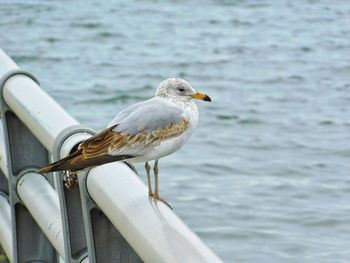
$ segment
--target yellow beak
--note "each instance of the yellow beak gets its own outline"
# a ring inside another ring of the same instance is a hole
[[[193,96],[192,94],[192,98],[201,100],[211,102],[211,98],[207,95],[201,92],[199,92],[195,93]]]

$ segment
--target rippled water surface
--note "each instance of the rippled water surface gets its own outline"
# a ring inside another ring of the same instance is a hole
[[[212,104],[198,102],[200,113],[199,128],[188,144],[179,152],[160,161],[161,192],[188,225],[215,251],[227,262],[350,262],[350,110],[350,1],[277,1],[273,0],[251,1],[218,0],[188,1],[20,1],[1,0],[0,5],[0,46],[23,68],[31,71],[40,79],[43,88],[80,121],[96,129],[102,129],[116,113],[128,105],[152,97],[160,80],[172,76],[179,76],[191,82],[195,88],[205,91],[214,99]],[[144,180],[143,166],[138,167]]]

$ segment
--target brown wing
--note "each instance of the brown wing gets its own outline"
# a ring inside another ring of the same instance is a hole
[[[151,145],[158,145],[161,141],[175,137],[184,132],[188,127],[189,122],[185,119],[181,119],[178,123],[173,123],[161,128],[159,128],[149,133],[144,132],[131,135],[124,135],[121,133],[113,130],[117,125],[105,129],[94,136],[86,140],[80,144],[77,151],[58,161],[40,169],[37,173],[45,173],[55,171],[69,170],[74,171],[110,162],[132,158],[138,155],[127,149],[131,146],[137,145],[142,148]],[[113,151],[113,155],[109,154]]]
[[[90,138],[86,140],[79,145],[78,150],[72,153],[68,156],[62,159],[47,166],[43,167],[36,172],[41,173],[46,173],[50,172],[67,170],[74,171],[80,170],[85,168],[103,164],[106,163],[131,158],[134,156],[126,155],[112,156],[108,154],[108,150],[113,141],[124,137],[120,133],[112,131],[114,127],[110,127],[101,131],[101,132]],[[125,141],[128,138],[124,138]]]
[[[150,133],[143,132],[135,134],[129,135],[124,135],[117,131],[113,130],[117,125],[111,127],[103,130],[99,133],[80,144],[79,149],[82,149],[82,153],[85,159],[93,158],[107,154],[111,152],[128,154],[128,147],[137,145],[141,147],[146,147],[151,144],[159,144],[161,141],[175,137],[184,132],[188,127],[189,122],[185,119],[181,119],[178,123],[173,123],[166,126],[162,128],[158,128]],[[134,154],[130,152],[131,156]]]
[[[150,146],[155,146],[159,144],[163,141],[169,139],[176,137],[186,131],[189,126],[189,122],[185,119],[181,119],[178,123],[172,123],[164,127],[156,129],[149,133],[145,132],[125,136],[121,135],[119,137],[115,135],[115,140],[113,140],[108,150],[112,153],[117,155],[120,153],[129,154],[135,154],[135,148],[138,148],[141,153],[144,148],[148,148]],[[130,146],[134,146],[131,151]]]
[[[78,148],[79,150],[81,149],[85,159],[92,158],[103,155],[108,154],[108,150],[113,141],[114,141],[123,137],[120,133],[115,132],[114,133],[113,128],[117,125],[110,127],[103,130],[94,136],[86,140],[80,144]]]

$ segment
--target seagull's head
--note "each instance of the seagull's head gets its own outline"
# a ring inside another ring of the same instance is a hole
[[[175,99],[179,101],[189,101],[193,99],[197,99],[205,101],[211,102],[211,98],[207,95],[201,92],[196,92],[192,87],[190,83],[182,79],[178,78],[170,78],[161,82],[156,92],[156,96]]]

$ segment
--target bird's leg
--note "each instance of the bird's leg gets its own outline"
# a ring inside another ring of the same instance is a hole
[[[162,202],[168,206],[168,207],[172,209],[172,208],[169,204],[169,203],[164,200],[164,199],[160,197],[159,193],[158,182],[158,160],[156,160],[154,165],[153,169],[155,180],[155,191],[153,197],[158,200]]]
[[[158,160],[156,160],[154,164],[153,170],[154,174],[155,182],[155,196],[159,197],[158,179]]]
[[[149,196],[153,196],[153,195],[151,184],[151,180],[150,171],[151,168],[149,164],[147,163],[149,162],[145,162],[145,169],[147,174],[148,186],[148,194]]]

